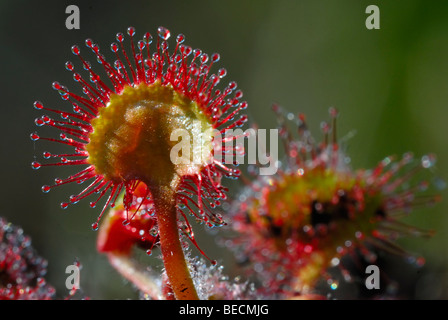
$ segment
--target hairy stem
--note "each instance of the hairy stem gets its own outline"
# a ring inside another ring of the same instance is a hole
[[[198,300],[198,296],[189,272],[181,244],[177,219],[176,203],[172,186],[168,187],[159,186],[156,190],[152,190],[153,197],[158,224],[161,248],[165,269],[172,289],[177,300]]]

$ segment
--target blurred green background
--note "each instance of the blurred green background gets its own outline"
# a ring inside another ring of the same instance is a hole
[[[42,114],[33,109],[33,101],[39,100],[49,107],[70,108],[51,87],[52,81],[59,81],[75,92],[79,89],[63,65],[68,59],[77,62],[69,50],[73,44],[83,45],[85,38],[91,38],[100,45],[109,60],[113,59],[108,47],[117,32],[125,32],[128,26],[135,26],[139,39],[146,30],[154,34],[161,24],[174,34],[185,33],[187,44],[209,53],[218,52],[222,55],[220,65],[228,70],[227,81],[235,79],[249,104],[248,114],[263,128],[275,128],[276,124],[270,109],[274,101],[293,112],[306,112],[311,129],[319,135],[319,123],[328,118],[328,108],[333,105],[340,110],[339,133],[341,137],[356,129],[356,134],[349,142],[349,153],[354,168],[370,168],[387,155],[412,151],[418,156],[431,152],[438,155],[436,174],[448,180],[448,108],[448,2],[419,0],[315,0],[297,1],[273,0],[243,1],[239,0],[213,1],[22,1],[0,0],[1,127],[1,215],[21,227],[32,237],[34,246],[49,262],[47,281],[57,288],[59,297],[65,296],[65,269],[77,256],[83,265],[81,284],[86,294],[95,299],[117,299],[138,297],[129,284],[122,280],[95,249],[96,233],[89,228],[98,213],[85,201],[64,211],[58,205],[70,195],[79,191],[79,185],[64,186],[44,195],[40,190],[42,185],[51,183],[55,177],[64,177],[74,171],[60,168],[43,168],[35,172],[29,165],[36,155],[39,160],[43,151],[55,151],[58,146],[41,142],[34,144],[28,136],[36,130],[34,119]],[[406,247],[425,256],[428,263],[411,278],[416,281],[408,295],[420,299],[448,299],[448,238],[447,191],[443,190],[443,202],[432,208],[418,211],[405,220],[421,227],[438,230],[434,238],[405,241]],[[232,274],[232,256],[223,249],[215,247],[208,234],[199,234],[199,245],[214,259],[224,259],[225,270]],[[65,29],[65,8],[72,3],[78,5],[81,13],[81,30]],[[365,28],[366,6],[377,4],[381,13],[381,30],[369,30]],[[141,263],[151,262],[153,258],[141,257]],[[226,181],[236,193],[235,183]],[[92,56],[84,50],[84,56],[92,60]],[[48,131],[38,128],[42,135]]]

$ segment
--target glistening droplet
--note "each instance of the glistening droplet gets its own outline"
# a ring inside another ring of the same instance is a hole
[[[165,41],[169,39],[170,35],[170,31],[167,29],[163,27],[159,27],[158,30],[158,34],[161,39],[165,40]]]
[[[36,170],[40,168],[41,166],[41,164],[39,162],[35,161],[33,161],[31,165],[34,170]]]

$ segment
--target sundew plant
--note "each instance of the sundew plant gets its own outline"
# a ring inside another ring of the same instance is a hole
[[[424,75],[430,62],[411,64],[419,59],[418,45],[394,44],[413,56],[379,50],[392,28],[387,14],[374,16],[375,8],[395,17],[392,5],[370,6],[372,13],[359,3],[347,11],[347,17],[356,17],[363,31],[355,32],[348,19],[334,25],[334,30],[347,30],[347,38],[341,35],[336,42],[318,42],[319,29],[312,21],[327,25],[333,20],[328,12],[341,12],[335,3],[317,20],[303,13],[317,8],[311,4],[270,3],[251,10],[244,4],[233,14],[248,18],[223,31],[221,17],[237,21],[221,4],[203,4],[208,13],[217,13],[214,19],[202,14],[203,22],[215,20],[217,27],[202,28],[203,34],[197,34],[198,12],[191,16],[191,28],[184,25],[178,12],[171,15],[150,13],[146,23],[140,24],[146,3],[130,27],[125,16],[131,10],[123,8],[123,20],[113,20],[117,26],[88,34],[94,20],[86,20],[97,8],[78,5],[66,6],[64,31],[71,36],[50,46],[60,60],[53,59],[41,67],[57,77],[42,91],[35,80],[19,88],[31,88],[24,113],[30,117],[26,132],[28,156],[25,176],[34,181],[32,193],[47,204],[35,210],[20,210],[28,204],[17,202],[13,215],[7,204],[0,216],[0,300],[73,300],[113,298],[116,292],[103,293],[111,282],[118,283],[130,293],[125,299],[152,300],[292,300],[411,299],[424,297],[429,288],[439,288],[429,296],[444,297],[444,268],[427,264],[435,261],[436,241],[443,237],[444,225],[432,213],[444,206],[443,152],[428,137],[443,117],[405,109],[407,105],[421,104],[429,89],[414,73]],[[45,223],[57,226],[56,233],[76,233],[74,222],[90,235],[80,234],[76,245],[48,234]],[[346,68],[318,64],[320,52],[330,59],[339,59],[347,42],[354,46],[344,51]],[[385,56],[355,56],[354,52],[369,43],[361,37],[371,38],[370,48]],[[387,82],[380,87],[391,91],[388,100],[380,89],[373,98],[369,88],[376,78]],[[38,73],[43,56],[36,49],[27,74]],[[92,251],[90,258],[74,254],[71,261],[62,261],[73,247],[75,252]],[[409,131],[389,129],[400,125],[402,119],[409,119]],[[371,72],[365,83],[355,81],[365,71],[361,65]],[[52,278],[53,272],[63,273],[60,284]],[[180,3],[173,7],[187,14],[190,10]],[[382,69],[393,70],[387,77],[378,77]],[[102,267],[94,270],[91,261],[102,261]],[[40,227],[47,240],[34,236]],[[284,26],[287,21],[297,28],[295,33]],[[22,212],[26,212],[30,223],[23,223]],[[352,107],[362,99],[366,106]],[[59,258],[57,248],[66,248]],[[250,27],[250,16],[258,23]],[[442,86],[438,77],[433,86]],[[45,210],[45,219],[36,215]]]

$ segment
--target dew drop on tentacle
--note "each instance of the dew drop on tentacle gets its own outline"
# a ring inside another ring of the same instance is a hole
[[[74,70],[74,66],[72,62],[68,61],[65,63],[65,65],[66,69],[70,71],[73,71]]]
[[[423,267],[426,263],[426,259],[424,257],[420,256],[416,258],[415,265],[418,267]]]
[[[424,266],[426,262],[425,258],[421,256],[419,256],[409,255],[407,258],[407,262],[419,268]]]
[[[119,32],[116,34],[116,40],[120,42],[123,42],[124,38],[124,37],[123,33]]]
[[[137,44],[140,51],[141,51],[145,48],[146,44],[146,42],[142,40],[139,40]],[[141,57],[142,59],[141,55],[139,60],[140,64],[142,62]]]
[[[36,141],[40,139],[39,135],[36,133],[32,133],[30,136],[30,137],[32,141]]]
[[[147,46],[152,43],[152,39],[153,39],[152,35],[148,32],[146,32],[143,37],[143,39],[146,43]]]
[[[161,39],[166,41],[167,40],[169,39],[170,35],[170,31],[164,27],[162,27],[162,26],[158,28],[158,34]]]
[[[73,54],[78,56],[80,54],[80,50],[78,46],[77,45],[73,45],[71,48]]]
[[[132,37],[133,36],[135,35],[135,28],[133,27],[128,27],[127,31],[128,35]]]
[[[219,61],[220,59],[220,55],[218,53],[214,53],[213,55],[212,53],[211,60],[214,64],[215,63]]]
[[[432,181],[433,184],[437,190],[442,190],[446,188],[447,184],[445,180],[439,177],[434,177]]]
[[[35,170],[39,169],[42,165],[38,162],[37,161],[33,161],[31,165],[34,170]]]
[[[34,108],[38,110],[42,110],[44,108],[42,103],[39,101],[35,101],[34,104]]]
[[[404,153],[402,157],[401,164],[404,165],[411,163],[414,159],[414,154],[411,152],[407,152],[405,153]]]
[[[222,78],[226,76],[227,72],[228,71],[224,68],[220,68],[222,69],[219,69],[218,74],[219,78]]]
[[[434,166],[436,162],[436,156],[432,154],[430,154],[422,157],[421,162],[422,167],[426,169],[430,168]]]
[[[117,53],[119,49],[118,45],[116,43],[112,43],[110,46],[112,52]],[[117,60],[116,62],[118,62]]]
[[[159,227],[156,226],[152,227],[149,231],[150,236],[155,237],[158,235],[158,228]]]
[[[337,289],[339,285],[338,281],[332,280],[334,279],[329,279],[327,282],[330,287],[332,290],[336,290]]]
[[[179,44],[183,43],[185,40],[185,36],[182,34],[178,34],[178,36],[176,38],[176,42]]]
[[[75,195],[71,195],[69,198],[69,202],[72,204],[77,204],[79,201],[78,197]]]

